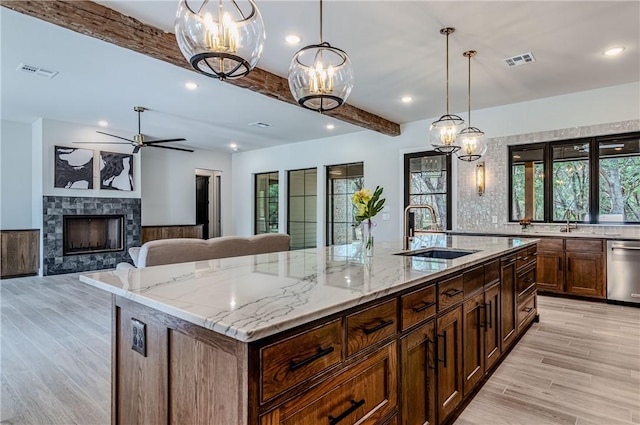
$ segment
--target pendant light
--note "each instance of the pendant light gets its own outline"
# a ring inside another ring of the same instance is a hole
[[[178,45],[182,53],[197,72],[222,80],[239,78],[245,76],[255,67],[261,56],[265,40],[264,22],[254,0],[212,0],[196,1],[180,0],[175,22],[175,32]],[[199,6],[196,11],[188,3],[194,3]]]
[[[332,46],[323,40],[323,4],[320,0],[320,43],[303,47],[293,56],[288,73],[289,87],[294,98],[300,106],[320,113],[338,108],[346,101],[353,87],[354,77],[353,68],[349,56],[342,50]]]
[[[455,28],[446,27],[440,30],[441,34],[446,36],[446,114],[442,116],[436,121],[431,124],[430,131],[431,142],[436,152],[450,154],[459,150],[460,146],[455,144],[458,133],[464,124],[464,120],[460,117],[449,113],[449,35],[455,31]]]
[[[461,149],[456,152],[458,159],[471,162],[480,159],[485,154],[487,147],[485,139],[485,133],[476,127],[471,126],[471,59],[478,53],[474,50],[470,50],[463,53],[464,57],[468,58],[468,120],[467,127],[460,131],[459,136],[459,141],[461,145]]]

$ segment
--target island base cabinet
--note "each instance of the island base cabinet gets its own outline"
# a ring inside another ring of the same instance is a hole
[[[260,421],[261,425],[274,425],[361,424],[376,424],[390,416],[397,405],[397,349],[395,341],[337,376],[322,383],[292,400],[286,402],[273,411],[262,416]]]
[[[463,338],[464,344],[463,349],[464,391],[464,395],[469,394],[484,376],[485,366],[485,357],[484,353],[485,343],[485,316],[486,312],[485,308],[484,291],[463,303]]]
[[[463,353],[462,340],[463,327],[462,320],[462,305],[453,310],[437,318],[436,330],[438,343],[437,342],[438,352],[438,376],[437,380],[438,384],[437,392],[438,406],[438,423],[444,422],[456,409],[461,403],[463,396],[463,380],[462,357]]]
[[[435,320],[431,321],[406,335],[401,341],[401,377],[403,398],[401,408],[403,425],[413,425],[436,424],[436,401],[435,368],[436,359],[435,354]]]
[[[500,311],[501,300],[500,295],[500,284],[499,282],[485,290],[485,312],[486,316],[485,327],[485,370],[489,371],[501,356],[501,344],[500,322],[501,318]]]
[[[500,297],[501,305],[500,311],[501,321],[501,349],[504,353],[516,339],[517,335],[516,285],[516,270],[515,257],[508,257],[502,260],[501,271],[501,293]]]

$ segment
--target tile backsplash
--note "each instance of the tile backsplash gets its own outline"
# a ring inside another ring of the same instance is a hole
[[[476,161],[469,163],[458,161],[457,168],[457,191],[458,195],[457,214],[457,222],[454,230],[460,231],[479,232],[491,231],[520,233],[521,229],[518,223],[509,223],[508,218],[508,146],[513,145],[544,142],[640,131],[640,119],[618,122],[516,135],[489,139],[487,141],[488,149],[484,157],[479,161],[485,161],[485,193],[480,197],[477,192],[475,182]],[[640,237],[640,226],[579,225],[575,232],[603,235],[617,234]],[[533,224],[533,231],[546,232],[554,232],[559,231],[560,224]]]

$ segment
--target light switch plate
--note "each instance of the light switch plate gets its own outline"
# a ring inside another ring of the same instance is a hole
[[[385,220],[389,220],[390,218],[390,214],[386,213],[383,213],[382,215],[382,219]]]
[[[139,353],[146,358],[146,325],[136,319],[132,318],[131,320],[132,330],[132,346],[131,348]]]

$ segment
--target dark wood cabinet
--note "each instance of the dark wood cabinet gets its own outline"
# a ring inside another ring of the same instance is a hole
[[[39,243],[40,235],[39,230],[4,230],[0,232],[1,245],[0,274],[1,278],[36,275],[40,266],[39,255]]]
[[[461,402],[463,397],[463,382],[462,363],[463,357],[462,336],[463,332],[462,315],[462,306],[460,306],[437,318],[437,323],[436,327],[438,344],[438,370],[437,381],[438,417],[439,423],[443,422],[451,415]]]
[[[538,243],[539,247],[537,269],[537,289],[542,292],[548,292],[562,294],[566,294],[596,298],[606,298],[606,275],[605,271],[606,263],[604,248],[604,240],[580,238],[576,237],[563,239],[555,238],[544,238]]]
[[[486,289],[484,295],[486,320],[485,323],[485,346],[484,350],[485,360],[485,368],[488,372],[497,361],[501,354],[501,335],[500,328],[501,316],[500,312],[501,300],[500,282],[497,282],[490,286]]]
[[[435,370],[437,360],[435,354],[435,320],[431,320],[401,339],[401,365],[402,411],[403,425],[436,424],[436,393]]]
[[[463,303],[463,339],[464,343],[463,354],[463,362],[464,378],[463,389],[464,395],[468,394],[480,381],[484,375],[485,367],[485,357],[484,353],[485,345],[485,305],[484,292],[481,292]]]
[[[506,257],[501,260],[501,279],[500,316],[501,348],[502,352],[506,351],[511,344],[515,341],[517,334],[516,285],[516,255]]]

